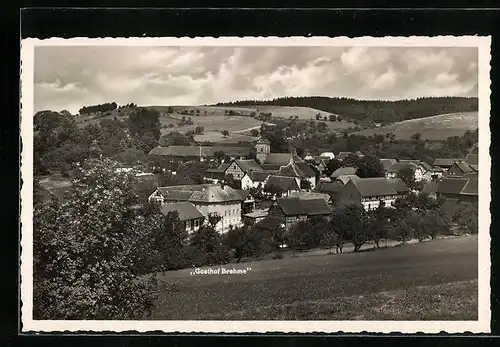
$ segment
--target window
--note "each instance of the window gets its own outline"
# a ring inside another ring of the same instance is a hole
[[[234,165],[233,168],[234,169],[236,170],[236,165]]]
[[[199,226],[199,222],[197,219],[195,222],[195,227],[198,227]]]
[[[227,216],[227,211],[225,211],[225,216]]]

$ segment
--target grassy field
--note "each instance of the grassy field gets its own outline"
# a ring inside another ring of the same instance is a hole
[[[475,130],[478,126],[478,111],[472,112],[446,114],[398,122],[384,127],[369,129],[357,132],[357,134],[369,136],[367,135],[394,133],[397,139],[410,139],[411,135],[416,133],[420,133],[424,139],[435,140],[444,139],[451,136],[462,136],[466,130]]]
[[[231,264],[213,268],[240,269],[250,269],[246,275],[190,275],[191,269],[169,272],[159,276],[162,288],[172,288],[161,292],[153,319],[251,320],[313,320],[317,319],[334,320],[477,320],[477,284],[478,270],[477,255],[478,241],[476,236],[470,236],[422,243],[357,254],[352,253],[302,257]],[[170,286],[175,283],[174,289]]]
[[[227,130],[231,132],[239,131],[255,127],[259,128],[262,122],[253,118],[244,116],[207,115],[207,116],[199,115],[201,116],[186,116],[186,118],[191,117],[194,124],[192,125],[186,125],[179,127],[163,129],[161,131],[169,131],[174,130],[183,133],[193,130],[198,126],[204,127],[204,132],[208,133],[213,132],[219,132],[223,130]],[[162,125],[172,123],[176,125],[181,119],[183,116],[175,114],[176,115],[162,116],[160,119]]]

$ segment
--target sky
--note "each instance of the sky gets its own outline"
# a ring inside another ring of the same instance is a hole
[[[35,48],[34,93],[35,111],[46,110],[77,112],[83,106],[115,101],[119,106],[132,102],[139,105],[198,105],[241,100],[264,100],[287,96],[320,96],[365,99],[393,100],[433,96],[478,96],[478,48],[460,47],[207,47],[191,47],[85,46],[40,46]]]

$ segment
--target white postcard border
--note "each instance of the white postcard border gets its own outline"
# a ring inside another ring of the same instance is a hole
[[[21,224],[21,318],[21,332],[81,332],[85,331],[102,332],[116,332],[133,331],[137,332],[160,331],[168,333],[239,333],[260,332],[335,333],[339,332],[360,333],[365,332],[388,333],[394,332],[407,333],[437,333],[441,332],[454,333],[490,333],[490,233],[490,175],[491,165],[489,153],[490,141],[489,119],[490,115],[490,53],[491,37],[482,36],[444,36],[426,37],[412,36],[410,37],[360,37],[356,38],[340,37],[250,37],[144,38],[53,38],[41,40],[32,38],[23,39],[21,43],[21,149]],[[478,47],[479,145],[479,163],[481,168],[479,174],[479,209],[478,288],[479,292],[478,309],[478,321],[234,321],[101,321],[79,320],[70,321],[54,320],[34,320],[32,315],[33,301],[33,232],[32,228],[33,204],[33,123],[34,47],[41,46],[75,46],[93,45],[106,46],[306,46],[377,46],[382,47],[411,46]]]

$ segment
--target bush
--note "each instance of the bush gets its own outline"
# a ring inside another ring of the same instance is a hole
[[[277,252],[273,254],[272,259],[276,260],[277,259],[283,259],[284,256],[283,256],[282,252]]]

